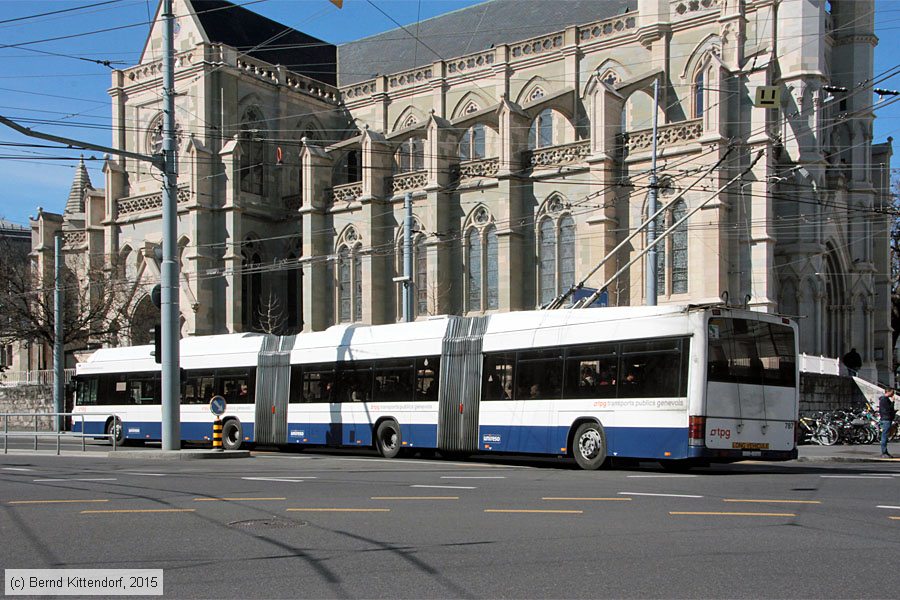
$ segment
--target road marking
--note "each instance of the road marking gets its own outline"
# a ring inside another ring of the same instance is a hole
[[[630,501],[632,498],[625,498],[611,497],[607,498],[599,497],[582,497],[578,498],[574,497],[543,497],[542,500],[549,501]]]
[[[583,514],[583,510],[547,510],[525,509],[485,509],[484,513],[532,513],[555,514]]]
[[[670,511],[669,515],[694,516],[755,516],[778,517],[795,517],[798,515],[791,513],[765,513],[743,512],[688,512]]]
[[[29,472],[33,469],[23,468],[5,467],[7,468],[3,468],[3,470],[12,471],[16,471]]]
[[[150,476],[159,477],[166,476],[169,474],[159,473],[151,473],[131,472],[123,472],[122,474],[128,475],[141,476]]]
[[[853,479],[891,479],[887,476],[874,476],[852,475],[820,475],[821,478],[830,478]]]
[[[38,504],[65,503],[104,503],[110,501],[107,499],[100,499],[78,500],[65,499],[67,500],[40,500],[18,501],[11,501],[7,503],[13,505]]]
[[[381,497],[371,497],[370,500],[459,500],[459,496],[383,496]]]
[[[627,478],[694,478],[698,475],[682,474],[649,474],[647,475],[628,475]]]
[[[506,476],[441,476],[441,479],[506,479]]]
[[[426,488],[449,489],[464,489],[468,490],[477,489],[476,487],[470,486],[461,486],[439,485],[410,485],[410,487],[415,488]]]
[[[809,500],[786,500],[764,499],[723,499],[723,502],[746,503],[780,503],[803,504],[821,504],[821,501]]]
[[[689,498],[703,498],[703,496],[699,495],[676,494],[654,493],[646,493],[624,492],[617,492],[621,495],[636,496],[647,496],[666,497]]]
[[[390,512],[391,509],[385,508],[287,508],[286,512]]]
[[[317,479],[317,477],[296,477],[286,478],[264,477],[242,477],[243,480],[258,481],[288,482],[293,483],[297,483],[307,481],[305,480]]]
[[[116,481],[116,478],[76,478],[72,479],[58,478],[52,479],[33,479],[33,482],[54,482],[77,481],[83,481],[87,482],[98,481]]]
[[[99,514],[122,513],[176,513],[195,512],[195,509],[111,509],[109,510],[85,510],[81,511],[81,514]]]
[[[877,508],[888,509],[896,509],[900,510],[900,506],[882,505],[877,505]]]
[[[900,517],[890,516],[892,517],[887,517],[891,520],[900,520]]]
[[[283,501],[287,499],[284,497],[223,497],[219,498],[195,498],[192,500],[201,502],[210,501]]]

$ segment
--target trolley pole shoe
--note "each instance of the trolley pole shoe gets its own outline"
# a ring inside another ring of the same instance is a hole
[[[222,436],[223,424],[221,420],[217,417],[213,424],[213,441],[212,445],[214,451],[224,451],[222,440]]]

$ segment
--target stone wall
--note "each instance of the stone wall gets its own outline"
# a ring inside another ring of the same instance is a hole
[[[0,413],[21,413],[52,412],[54,408],[52,387],[39,385],[24,385],[12,387],[0,387]],[[8,429],[12,430],[33,429],[35,422],[34,417],[9,417]],[[38,429],[42,431],[53,431],[53,423],[51,418],[38,418]],[[6,426],[5,419],[0,419],[0,428]]]
[[[864,396],[852,379],[847,377],[809,373],[800,373],[800,410],[801,414],[818,411],[828,411],[843,408],[858,408],[862,406],[865,400]]]

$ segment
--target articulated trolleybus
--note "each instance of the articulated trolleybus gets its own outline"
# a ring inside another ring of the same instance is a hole
[[[236,449],[245,444],[374,447],[387,458],[405,451],[436,450],[456,455],[479,452],[572,456],[581,468],[596,469],[610,457],[659,461],[673,467],[751,459],[784,460],[795,458],[798,387],[796,325],[786,318],[722,306],[668,306],[623,307],[588,310],[524,311],[477,317],[441,316],[411,323],[374,326],[339,325],[320,332],[281,337],[254,333],[189,338],[181,341],[182,392],[181,433],[184,440],[211,440],[213,422],[207,406],[213,395],[226,397],[223,437],[225,448]],[[99,350],[77,368],[76,412],[108,411],[111,417],[85,417],[85,433],[115,433],[121,442],[161,439],[160,370],[152,356],[152,345]]]

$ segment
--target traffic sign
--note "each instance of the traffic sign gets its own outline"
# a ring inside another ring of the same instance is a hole
[[[222,415],[226,411],[227,405],[225,398],[219,395],[217,395],[212,397],[210,401],[209,406],[211,413],[218,417]]]

